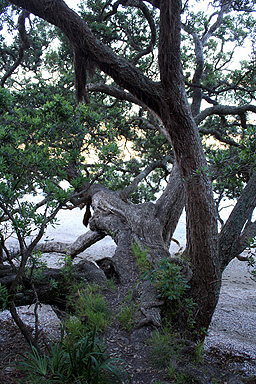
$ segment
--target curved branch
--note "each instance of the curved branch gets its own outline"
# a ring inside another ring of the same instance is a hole
[[[223,2],[219,14],[218,12],[218,17],[215,23],[206,31],[201,40],[203,46],[206,43],[213,34],[220,26],[222,22],[224,14],[227,12],[230,6],[228,3]]]
[[[11,0],[11,3],[24,8],[54,25],[62,30],[74,48],[79,49],[79,54],[85,60],[92,62],[101,70],[112,77],[117,84],[130,92],[137,97],[149,107],[158,112],[161,104],[161,87],[143,74],[140,70],[135,67],[126,60],[116,55],[112,50],[97,39],[89,28],[85,21],[80,18],[76,13],[67,6],[63,0],[54,1],[42,0]]]
[[[248,243],[246,244],[244,243],[248,236],[250,237],[254,232],[256,228],[256,224],[250,222],[251,217],[254,210],[256,206],[256,170],[249,180],[233,210],[232,211],[227,221],[224,225],[219,235],[220,247],[220,252],[222,268],[223,269],[227,266],[230,261],[234,258],[243,250],[247,247]]]
[[[170,156],[164,156],[166,157],[162,160],[157,161],[153,162],[146,167],[140,174],[136,176],[130,184],[130,185],[125,188],[120,192],[120,196],[125,199],[127,199],[135,190],[140,182],[148,176],[154,169],[158,168],[162,168],[166,169],[166,163],[168,162],[172,162],[173,160],[174,159]]]
[[[238,106],[216,105],[212,107],[207,108],[198,114],[194,119],[197,125],[201,123],[203,120],[212,115],[240,115],[246,112],[251,112],[256,113],[256,106],[251,104],[245,104],[247,105],[239,106]]]
[[[90,83],[86,85],[86,90],[89,92],[101,92],[106,94],[110,96],[118,98],[119,100],[123,100],[134,103],[135,104],[140,106],[150,114],[157,123],[157,127],[154,127],[170,142],[170,138],[163,123],[157,114],[144,103],[132,94],[122,89],[118,88],[114,86],[110,86],[106,84],[100,83]]]
[[[156,29],[154,21],[148,9],[144,3],[140,1],[136,0],[132,0],[127,2],[128,5],[134,6],[140,9],[148,22],[151,32],[151,38],[147,48],[138,53],[134,59],[133,62],[134,63],[138,62],[139,59],[153,51],[154,47],[156,43]]]
[[[25,28],[25,21],[28,16],[29,16],[29,12],[25,11],[22,11],[19,16],[18,21],[18,25],[19,35],[21,42],[18,52],[18,56],[14,63],[5,74],[1,80],[1,84],[0,82],[1,87],[4,87],[4,85],[7,80],[13,73],[22,62],[23,60],[24,55],[24,51],[30,47],[29,39],[28,39]]]
[[[131,93],[117,87],[108,85],[103,83],[88,83],[86,86],[86,91],[89,92],[101,92],[113,97],[115,97],[120,100],[124,100],[138,105],[146,109],[147,107],[146,105],[133,95]]]
[[[112,6],[112,10],[104,15],[103,20],[103,21],[107,20],[112,16],[116,14],[118,9],[119,5],[121,5],[121,0],[120,2],[119,0],[115,2]],[[109,6],[111,2],[112,1],[108,1],[103,7],[101,14],[101,18],[104,12],[108,5]]]
[[[228,138],[224,138],[219,131],[210,129],[199,128],[199,132],[203,134],[210,135],[214,137],[219,141],[226,144],[236,147],[240,148],[244,148],[244,146],[236,142],[235,141]]]
[[[38,243],[35,249],[41,252],[46,253],[50,253],[54,252],[69,255],[72,259],[76,256],[84,251],[92,245],[104,238],[105,234],[98,232],[89,230],[89,231],[82,235],[77,238],[73,243],[51,242]]]
[[[216,21],[205,33],[201,39],[199,37],[195,30],[188,25],[183,25],[183,29],[189,34],[193,37],[195,49],[196,67],[192,81],[193,92],[192,93],[192,98],[191,111],[193,116],[196,116],[200,111],[201,104],[203,95],[202,94],[201,82],[203,74],[204,68],[204,58],[203,47],[216,30],[220,27],[225,12],[227,11],[228,7],[227,5],[222,5],[220,12],[218,13],[218,17]]]
[[[128,31],[125,31],[130,41],[131,46],[136,50],[139,51],[139,52],[133,60],[133,64],[135,64],[142,57],[148,54],[153,51],[153,49],[156,43],[156,29],[154,21],[148,9],[145,4],[141,1],[137,0],[118,0],[118,1],[114,3],[112,10],[104,16],[103,20],[107,19],[111,16],[117,13],[118,8],[119,4],[125,7],[135,7],[141,10],[147,21],[149,25],[151,32],[151,38],[147,48],[143,49],[142,49],[133,41],[132,37]]]

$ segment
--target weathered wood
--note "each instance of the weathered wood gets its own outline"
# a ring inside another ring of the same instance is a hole
[[[96,231],[89,231],[84,234],[79,236],[73,243],[57,242],[46,242],[37,244],[35,250],[48,253],[54,252],[69,255],[73,259],[74,257],[105,237],[105,233],[100,233]]]

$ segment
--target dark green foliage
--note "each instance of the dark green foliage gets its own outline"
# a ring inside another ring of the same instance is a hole
[[[17,121],[22,124],[29,137],[22,138],[21,143],[14,142],[13,148],[27,142],[27,151],[23,151],[24,157],[28,158],[28,152],[34,151],[37,165],[44,164],[44,170],[38,169],[47,179],[58,176],[59,180],[65,178],[65,167],[71,159],[75,163],[81,178],[96,179],[111,189],[120,190],[129,184],[135,176],[153,160],[161,160],[172,150],[166,140],[156,129],[157,121],[145,111],[135,112],[127,101],[117,101],[113,96],[90,93],[90,106],[80,106],[76,108],[74,104],[73,55],[72,48],[61,32],[47,25],[35,17],[27,31],[31,39],[31,49],[25,52],[26,56],[22,65],[23,72],[19,74],[23,80],[22,88],[15,86],[11,95],[2,90],[0,108],[6,121],[17,128]],[[230,71],[222,70],[228,67],[233,50],[223,48],[227,42],[241,46],[250,40],[255,41],[255,25],[252,13],[241,12],[236,15],[226,14],[220,27],[205,46],[205,59],[202,85],[207,88],[207,95],[217,103],[228,100],[232,103],[250,102],[254,98],[255,68],[253,56]],[[157,12],[149,6],[149,14],[155,19],[156,27],[155,32],[151,31],[141,9],[130,7],[120,7],[111,15],[112,5],[97,1],[92,1],[80,6],[80,12],[95,33],[100,39],[129,60],[133,60],[139,52],[147,47],[151,38],[157,42],[158,25]],[[247,125],[242,134],[239,119],[226,119],[224,125],[223,118],[209,118],[199,126],[205,129],[218,130],[222,136],[231,138],[247,148],[247,154],[241,153],[242,172],[227,168],[223,175],[213,174],[216,192],[221,195],[224,188],[228,197],[238,197],[255,163],[253,147],[246,140],[246,136],[252,138],[253,125]],[[131,199],[134,203],[138,203],[155,199],[155,194],[163,188],[162,180],[167,180],[170,168],[167,164],[166,168],[158,169],[151,173],[132,195]],[[186,77],[191,83],[195,66],[193,39],[185,31],[182,38],[184,42],[182,54]],[[208,16],[202,9],[199,13],[185,8],[187,25],[202,37],[210,23]],[[5,11],[7,3],[2,2],[3,21],[8,23],[13,39],[11,43],[2,42],[2,47],[8,66],[14,60],[11,53],[19,44],[15,26],[12,22],[12,12],[8,17]],[[149,54],[139,60],[138,65],[143,71],[157,79],[157,70],[156,63]],[[96,71],[91,81],[112,83],[106,75]],[[217,151],[224,154],[224,160],[234,164],[232,152],[228,153],[229,147]],[[207,144],[210,162],[216,151]],[[7,80],[9,85],[13,84],[17,77],[15,73]],[[41,75],[44,68],[50,76],[45,81]],[[16,106],[16,117],[10,115],[10,108]],[[123,151],[127,142],[129,145],[125,157]],[[188,95],[194,90],[188,86]],[[250,168],[248,172],[244,167],[247,163]],[[1,70],[3,75],[5,70],[3,65]],[[91,162],[92,154],[96,162]],[[75,179],[73,186],[78,187]]]
[[[121,383],[123,374],[117,367],[117,361],[110,359],[101,343],[96,335],[96,331],[91,332],[76,342],[67,342],[62,337],[61,341],[49,346],[47,355],[40,355],[36,349],[32,346],[32,352],[25,355],[23,360],[20,364],[23,370],[28,373],[28,383],[33,383],[41,381],[49,383],[89,383],[87,384]]]
[[[155,286],[157,287],[160,297],[165,299],[169,301],[175,300],[179,300],[183,297],[185,292],[189,287],[182,276],[181,271],[182,267],[174,263],[167,260],[168,259],[163,259],[160,264],[158,269],[154,270],[151,275],[151,279]]]
[[[99,287],[96,285],[89,285],[84,288],[78,290],[77,295],[75,307],[75,313],[78,318],[86,318],[85,324],[87,328],[91,329],[95,327],[100,331],[104,331],[109,324],[111,318],[111,314],[107,304],[101,292]],[[71,296],[71,305],[72,307],[73,296]],[[77,321],[74,319],[75,323]]]
[[[235,134],[239,141],[240,147],[232,147],[224,149],[213,149],[209,154],[209,160],[212,164],[213,186],[214,190],[219,196],[222,195],[231,198],[237,198],[240,196],[241,192],[256,168],[256,127],[252,125],[248,125],[247,130],[237,131]]]
[[[194,325],[194,314],[196,306],[192,299],[187,296],[189,290],[189,286],[186,282],[182,274],[182,267],[174,262],[164,259],[159,263],[159,267],[150,273],[150,277],[153,284],[154,284],[158,291],[159,298],[163,299],[165,304],[163,310],[164,317],[166,322],[170,322],[173,327],[178,326],[178,321],[185,321],[188,327],[192,330]]]
[[[0,310],[3,309],[3,310],[7,308],[8,304],[8,290],[5,286],[0,283]]]

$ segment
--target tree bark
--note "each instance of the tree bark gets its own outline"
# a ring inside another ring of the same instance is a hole
[[[159,62],[161,81],[165,93],[160,116],[170,136],[180,172],[183,178],[186,197],[187,243],[186,253],[191,263],[193,275],[190,285],[190,294],[197,306],[195,320],[197,329],[207,329],[209,325],[218,300],[221,283],[220,265],[218,257],[217,217],[210,180],[207,171],[207,165],[197,128],[192,117],[186,96],[180,57],[180,18],[181,2],[165,0],[161,2],[160,13]]]
[[[177,163],[175,162],[172,169],[171,173],[169,177],[168,183],[164,191],[156,203],[157,215],[158,219],[159,219],[163,229],[162,232],[162,236],[166,246],[169,246],[175,230],[183,210],[185,203],[185,191]]]
[[[84,234],[78,237],[73,243],[53,242],[46,242],[37,244],[35,250],[46,253],[50,253],[54,252],[63,254],[68,255],[73,259],[92,245],[104,238],[105,234],[93,231],[89,231]]]
[[[251,222],[251,218],[256,205],[256,171],[255,171],[243,191],[239,199],[225,224],[224,225],[219,236],[220,238],[220,250],[219,250],[221,262],[221,266],[222,272],[226,267],[230,261],[236,257],[249,246],[249,239],[255,237],[256,222]]]

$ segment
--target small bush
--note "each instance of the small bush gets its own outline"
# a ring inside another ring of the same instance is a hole
[[[129,304],[123,305],[123,306],[120,311],[117,315],[117,320],[121,323],[123,328],[129,333],[135,324],[135,320],[134,315],[135,317],[136,307],[134,306],[135,305],[131,303]]]
[[[48,347],[48,355],[40,355],[36,349],[32,346],[32,352],[25,355],[23,360],[20,365],[24,371],[28,373],[28,383],[42,382],[49,383],[63,383],[70,384],[77,383],[89,384],[122,383],[122,372],[117,368],[116,361],[112,360],[107,354],[101,343],[96,336],[96,330],[90,333],[75,343],[70,342],[66,343],[64,339],[52,346]]]
[[[171,262],[166,259],[163,259],[160,264],[158,269],[153,271],[151,279],[154,284],[158,290],[159,294],[159,297],[166,299],[170,301],[175,300],[180,300],[186,291],[189,287],[182,276],[181,271],[182,267]]]
[[[5,286],[0,283],[0,309],[4,310],[5,309],[7,308],[8,304],[8,299],[9,297],[8,290]]]
[[[111,317],[109,309],[107,304],[101,292],[97,291],[98,287],[93,285],[78,291],[78,299],[76,303],[76,315],[81,318],[85,319],[84,323],[91,329],[95,327],[100,331],[105,330],[109,323]]]
[[[151,266],[148,260],[147,259],[147,251],[146,249],[142,250],[137,242],[135,242],[135,243],[131,245],[131,249],[132,253],[136,260],[138,268],[140,273],[143,274],[148,273],[151,268]]]
[[[183,319],[184,322],[192,329],[194,325],[194,318],[195,304],[192,299],[186,296],[189,287],[181,273],[182,267],[166,259],[162,259],[160,263],[158,269],[153,270],[150,277],[152,282],[157,289],[159,298],[163,299],[165,303],[163,310],[165,317],[168,321],[170,320],[173,324],[179,320]]]

